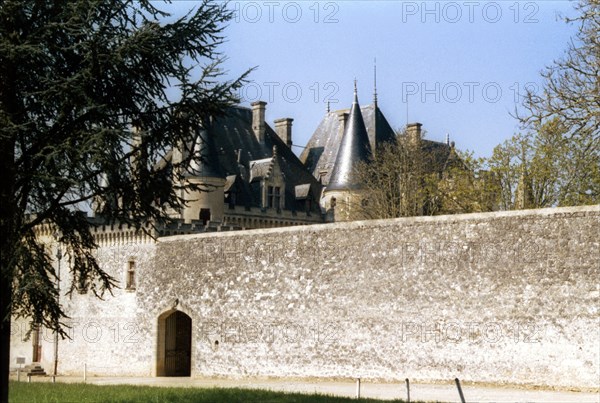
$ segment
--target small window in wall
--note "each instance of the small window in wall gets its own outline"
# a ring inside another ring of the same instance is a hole
[[[76,278],[76,288],[79,294],[86,294],[88,290],[88,281],[83,275],[79,274]]]
[[[211,218],[211,214],[210,209],[202,208],[200,209],[199,218],[203,225],[205,225],[209,222]]]
[[[320,183],[323,183],[328,172],[327,170],[323,170],[319,171],[319,178],[318,178]]]
[[[136,277],[135,279],[136,271],[136,263],[134,260],[130,260],[128,263],[126,277],[126,289],[129,290],[135,290],[136,286]]]

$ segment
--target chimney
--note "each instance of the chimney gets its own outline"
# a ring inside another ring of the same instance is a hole
[[[262,101],[256,101],[251,104],[252,108],[252,129],[257,139],[260,143],[264,143],[266,126],[265,125],[265,118],[266,102]]]
[[[422,124],[420,123],[409,123],[411,124],[407,124],[407,128],[406,131],[408,139],[411,143],[416,144],[421,140],[421,134],[422,136],[421,130]]]
[[[288,147],[292,147],[292,126],[293,118],[282,118],[274,121],[275,126],[275,130],[277,134],[280,138]]]

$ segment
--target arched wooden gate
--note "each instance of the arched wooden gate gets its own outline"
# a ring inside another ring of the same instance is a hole
[[[192,320],[188,315],[180,311],[172,311],[160,316],[158,327],[159,332],[158,343],[157,366],[157,376],[191,376],[191,346]]]

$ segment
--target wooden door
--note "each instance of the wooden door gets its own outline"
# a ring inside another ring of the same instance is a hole
[[[191,318],[183,312],[177,311],[167,317],[165,321],[165,376],[190,376],[191,372]]]

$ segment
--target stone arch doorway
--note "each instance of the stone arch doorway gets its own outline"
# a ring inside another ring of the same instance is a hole
[[[157,370],[157,376],[191,376],[191,371],[192,319],[183,312],[176,310],[169,310],[158,317]]]

